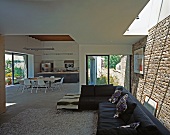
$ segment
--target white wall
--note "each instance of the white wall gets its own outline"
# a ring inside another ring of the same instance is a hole
[[[132,46],[130,45],[80,45],[79,48],[79,69],[80,73],[79,75],[80,81],[80,85],[86,84],[86,55],[104,55],[119,54],[123,54],[125,55],[130,54],[128,55],[132,54]]]
[[[34,55],[34,67],[35,73],[39,72],[40,68],[40,64],[42,60],[45,61],[53,61],[54,63],[54,67],[56,67],[60,68],[64,67],[64,60],[74,60],[75,62],[75,67],[79,68],[80,85],[86,83],[86,55],[102,55],[121,54],[132,54],[132,46],[130,45],[79,45],[75,42],[64,41],[60,42],[42,42],[23,36],[5,36],[5,49],[11,51],[20,52]],[[52,47],[56,50],[48,51],[31,51],[23,50],[23,47],[43,47],[41,46],[48,47]],[[66,53],[71,53],[74,55],[63,55]],[[48,54],[49,55],[44,55],[44,54]],[[57,55],[60,54],[62,55]]]
[[[47,41],[49,42],[44,42],[41,44],[45,47],[53,47],[54,49],[55,50],[48,51],[44,51],[43,53],[42,60],[45,62],[53,62],[54,64],[54,68],[59,69],[64,69],[64,60],[74,60],[74,68],[78,68],[79,66],[79,46],[76,42],[72,41],[49,41],[51,42]]]
[[[25,47],[40,47],[42,46],[40,41],[37,40],[26,36],[22,36],[16,35],[17,36],[10,35],[12,36],[4,36],[5,38],[5,50],[8,51],[21,53],[30,54],[34,55],[34,61],[33,59],[34,65],[35,66],[29,65],[28,66],[33,68],[29,71],[29,72],[28,76],[32,76],[35,72],[36,73],[40,71],[40,63],[42,59],[41,57],[42,53],[42,51],[33,51],[22,49]]]

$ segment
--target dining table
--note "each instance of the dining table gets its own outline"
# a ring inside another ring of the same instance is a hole
[[[34,82],[38,81],[38,79],[40,79],[47,83],[48,83],[48,88],[50,88],[52,83],[53,82],[58,81],[62,78],[58,77],[51,78],[49,77],[35,77],[33,78],[27,78],[31,81],[35,81]]]

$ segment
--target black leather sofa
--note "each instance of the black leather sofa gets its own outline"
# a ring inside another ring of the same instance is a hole
[[[79,109],[82,110],[97,110],[99,106],[99,103],[106,101],[108,101],[108,100],[113,93],[114,93],[115,89],[123,89],[123,87],[121,86],[114,86],[111,84],[107,85],[82,85],[81,88],[81,93],[79,101]]]
[[[142,104],[131,95],[131,93],[121,86],[105,85],[95,85],[97,86],[89,85],[82,85],[81,89],[81,93],[79,103],[79,109],[82,110],[98,110],[98,116],[97,135],[170,135],[170,134],[169,130],[147,110]],[[113,103],[108,102],[108,100],[114,92],[117,89],[122,90],[122,92],[120,97],[120,99],[123,95],[128,94],[127,105],[127,110],[123,113],[119,116],[121,117],[115,118],[113,117],[116,112],[116,104],[111,104]],[[121,128],[121,126],[128,125],[135,122],[140,122],[140,124],[136,129],[130,128]]]
[[[112,117],[115,115],[116,111],[116,109],[115,104],[113,104],[109,102],[104,102],[99,104],[98,123],[97,131],[97,135],[120,135],[160,135],[160,133],[157,127],[152,121],[137,105],[130,97],[128,97],[127,104],[127,110],[123,113],[119,116],[121,117],[116,118]],[[140,126],[135,129],[131,128],[121,128],[121,126],[129,125],[136,122],[140,122]]]

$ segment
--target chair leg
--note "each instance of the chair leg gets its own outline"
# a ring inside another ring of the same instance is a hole
[[[53,92],[54,91],[55,85],[56,84],[51,83],[51,85],[50,90],[51,88]]]
[[[45,92],[46,94],[47,87],[45,87]]]
[[[63,88],[64,88],[62,83],[61,85],[63,90]]]
[[[61,91],[60,85],[57,85],[60,91]]]
[[[21,85],[19,85],[18,89],[15,91],[19,91],[21,87]]]
[[[54,91],[53,87],[52,86],[49,88],[53,91]]]
[[[23,93],[25,89],[25,85],[24,85],[22,90],[22,94]]]
[[[63,89],[63,84],[59,85],[61,86],[61,89]]]
[[[31,92],[32,94],[33,87],[31,88]]]
[[[36,92],[37,94],[38,88],[38,87],[37,85]]]
[[[22,85],[19,85],[18,89],[15,91],[19,91],[20,90],[20,86]]]

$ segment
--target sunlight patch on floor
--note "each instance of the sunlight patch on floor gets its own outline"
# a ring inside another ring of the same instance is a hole
[[[6,103],[6,107],[11,106],[17,104],[15,103]]]

